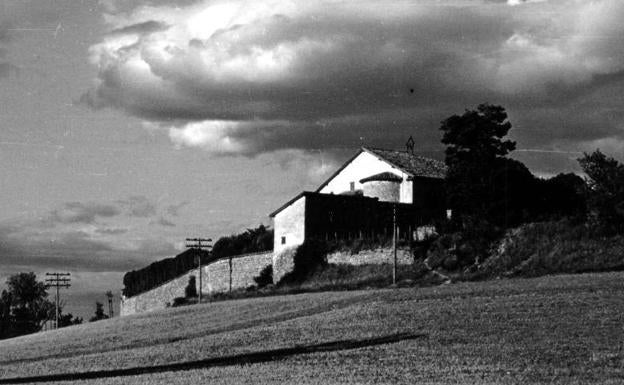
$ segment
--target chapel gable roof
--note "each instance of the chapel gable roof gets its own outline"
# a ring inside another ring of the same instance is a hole
[[[446,172],[446,166],[443,162],[433,159],[415,155],[406,151],[391,150],[375,148],[362,148],[366,151],[393,165],[414,177],[440,178],[444,179]]]
[[[366,152],[384,161],[401,170],[412,177],[420,177],[444,179],[446,174],[446,165],[440,161],[424,157],[415,155],[406,151],[391,150],[375,148],[362,147],[356,154],[347,161],[333,174],[322,184],[315,190],[319,192],[345,168],[363,152]]]

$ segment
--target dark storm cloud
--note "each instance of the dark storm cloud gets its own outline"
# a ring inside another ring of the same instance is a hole
[[[124,228],[99,228],[95,230],[95,231],[100,234],[109,235],[117,235],[124,234],[128,232],[128,229]]]
[[[19,67],[16,66],[8,62],[6,62],[0,61],[0,78],[9,76],[13,74],[13,75],[17,75],[19,72]],[[0,55],[1,59],[2,55]]]
[[[145,218],[155,216],[157,211],[156,205],[152,203],[149,199],[144,196],[132,196],[127,199],[116,201],[124,210],[126,214],[132,217],[136,217]]]
[[[0,226],[0,255],[2,255],[2,263],[5,267],[26,265],[34,269],[46,268],[97,271],[127,271],[144,265],[147,261],[177,254],[178,252],[172,244],[160,239],[146,239],[130,247],[121,247],[114,242],[94,239],[88,234],[82,231],[66,230],[54,233],[35,234],[30,231],[30,226],[12,226],[4,224]]]
[[[83,223],[87,224],[94,223],[97,218],[110,218],[118,215],[122,212],[116,206],[92,202],[85,203],[77,202],[70,202],[64,204],[62,208],[54,210],[50,213],[49,220],[53,223]]]
[[[176,9],[167,6],[141,7],[117,19],[109,18],[112,34],[91,48],[91,61],[100,68],[95,84],[82,98],[94,108],[113,107],[144,119],[148,126],[166,129],[172,141],[179,146],[197,146],[217,154],[255,154],[283,149],[311,149],[351,147],[363,144],[399,147],[408,135],[413,135],[422,151],[439,149],[439,121],[485,101],[506,106],[525,145],[546,148],[572,142],[582,145],[606,138],[621,138],[624,120],[614,104],[623,94],[624,48],[622,19],[624,3],[613,0],[587,2],[572,0],[557,2],[512,0],[505,2],[393,2],[381,6],[376,2],[308,2],[274,5],[264,1],[228,3],[202,1]],[[134,36],[145,29],[150,31],[149,39]]]
[[[132,196],[126,199],[116,201],[112,203],[88,202],[69,202],[64,204],[59,208],[51,211],[44,222],[51,224],[59,223],[64,224],[80,223],[85,224],[91,224],[96,223],[98,219],[112,218],[123,214],[129,217],[145,218],[154,217],[157,213],[157,206],[144,196]]]
[[[17,75],[19,72],[19,67],[11,63],[7,58],[8,54],[8,50],[6,46],[12,39],[12,35],[10,29],[10,24],[0,20],[0,78],[7,77],[11,75]]]
[[[181,209],[190,204],[190,202],[188,201],[184,201],[177,204],[170,205],[166,207],[166,213],[169,215],[174,216],[178,216]]]
[[[10,25],[9,23],[0,21],[0,43],[5,43],[9,42],[12,38],[10,30]]]
[[[153,224],[159,225],[165,227],[174,227],[176,226],[175,223],[174,223],[163,217],[161,217],[156,221],[150,222]]]

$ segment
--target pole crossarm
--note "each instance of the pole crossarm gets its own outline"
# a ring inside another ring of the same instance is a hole
[[[72,285],[70,284],[71,280],[71,273],[65,272],[66,273],[58,272],[53,272],[51,273],[46,273],[47,278],[45,280],[45,284],[47,289],[52,287],[56,288],[55,309],[55,313],[56,317],[55,324],[56,329],[58,329],[59,316],[60,294],[59,288],[68,288]]]

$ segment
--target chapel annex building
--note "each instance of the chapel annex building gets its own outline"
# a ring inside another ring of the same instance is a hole
[[[400,151],[363,147],[314,192],[304,191],[270,214],[274,222],[274,255],[278,255],[283,250],[300,245],[307,239],[314,238],[327,240],[374,239],[391,236],[394,216],[397,224],[399,239],[413,239],[414,233],[419,226],[431,224],[432,219],[445,216],[445,203],[443,182],[447,167],[443,162],[415,155],[410,151]]]

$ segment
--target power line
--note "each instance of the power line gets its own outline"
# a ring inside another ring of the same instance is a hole
[[[58,329],[59,321],[59,312],[60,294],[59,290],[62,286],[64,288],[68,288],[71,286],[69,282],[72,279],[68,277],[72,274],[68,273],[52,272],[54,273],[46,273],[46,276],[49,276],[51,278],[46,278],[46,288],[55,287],[56,289],[55,312],[56,318],[55,328]]]
[[[202,291],[202,277],[201,256],[201,250],[205,249],[210,252],[212,245],[212,239],[208,238],[186,238],[186,247],[195,250],[199,250],[200,253],[196,253],[197,262],[199,271],[199,284],[198,299],[198,303],[201,303]]]

